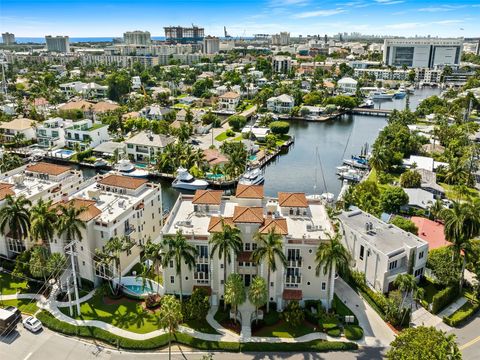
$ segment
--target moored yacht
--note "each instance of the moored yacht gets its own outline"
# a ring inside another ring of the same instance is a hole
[[[239,182],[240,184],[247,185],[258,185],[264,183],[265,179],[262,172],[260,168],[256,168],[254,169],[248,170],[240,177]]]
[[[177,175],[176,179],[172,182],[172,187],[177,189],[192,190],[190,191],[201,190],[208,188],[208,182],[200,179],[196,179],[184,168],[181,167],[177,169]]]
[[[126,159],[120,159],[117,164],[114,165],[114,170],[122,174],[127,175],[133,177],[144,178],[148,177],[149,173],[145,170],[137,169],[134,164],[132,164],[130,160]]]
[[[389,93],[383,90],[375,90],[377,91],[372,91],[369,96],[371,98],[374,100],[390,100],[394,97],[394,93]]]

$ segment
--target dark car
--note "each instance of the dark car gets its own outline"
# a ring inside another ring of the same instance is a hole
[[[198,145],[201,143],[197,140],[193,139],[191,141],[190,139],[190,144],[194,145]]]

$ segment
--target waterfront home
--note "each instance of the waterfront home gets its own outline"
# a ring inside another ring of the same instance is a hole
[[[290,113],[295,104],[294,100],[292,96],[286,94],[282,94],[282,95],[276,97],[272,97],[267,100],[267,109],[275,113]]]
[[[135,161],[142,162],[147,162],[152,160],[158,152],[162,152],[165,147],[169,144],[174,142],[176,138],[161,134],[155,134],[145,131],[143,131],[124,141],[126,145],[126,151],[127,155]]]
[[[82,97],[90,99],[101,98],[106,98],[108,90],[108,86],[100,85],[93,82],[88,83],[84,83],[80,81],[71,82],[58,85],[62,93],[69,98],[77,95],[81,95]]]
[[[387,224],[374,216],[359,210],[345,211],[338,216],[343,232],[342,240],[353,257],[353,268],[364,273],[368,286],[380,292],[385,293],[392,289],[393,283],[399,274],[412,273],[418,280],[424,272],[428,254],[428,243],[416,236],[397,227],[392,224]]]
[[[314,106],[303,105],[300,110],[300,114],[302,114],[302,116],[318,116],[322,114],[325,110],[325,108],[324,107]]]
[[[421,175],[421,188],[429,192],[430,192],[437,197],[444,197],[445,193],[445,191],[443,187],[438,184],[437,183],[436,179],[437,175],[432,171],[420,168],[418,168],[413,170]]]
[[[408,204],[403,207],[407,211],[409,208],[426,210],[433,205],[435,201],[435,197],[431,192],[424,190],[420,188],[404,188],[405,193],[407,194],[409,199]]]
[[[431,171],[433,171],[437,169],[437,168],[441,166],[448,167],[448,163],[436,161],[433,158],[429,157],[415,155],[411,155],[409,159],[404,159],[403,162],[403,166],[407,168],[424,169]]]
[[[25,118],[17,118],[7,122],[3,122],[0,126],[0,134],[2,142],[9,142],[13,141],[17,137],[21,137],[21,140],[30,140],[35,139],[36,136],[35,127],[37,123],[33,120]]]
[[[323,269],[316,273],[315,253],[320,243],[330,241],[329,237],[333,232],[333,227],[323,204],[308,201],[303,193],[279,193],[277,198],[264,197],[263,185],[243,185],[239,184],[235,196],[224,197],[221,191],[205,190],[197,191],[194,196],[190,195],[180,194],[162,230],[162,235],[174,235],[180,230],[188,242],[197,248],[198,254],[194,266],[190,269],[182,262],[182,285],[184,294],[191,294],[196,287],[206,287],[212,295],[212,305],[218,305],[224,294],[224,262],[217,252],[213,254],[209,239],[213,234],[222,230],[222,223],[239,228],[242,241],[242,252],[232,257],[232,263],[227,263],[226,276],[235,272],[242,276],[245,286],[249,286],[255,275],[267,279],[267,268],[265,263],[255,264],[251,257],[258,244],[254,239],[255,234],[267,235],[270,230],[281,236],[283,251],[287,259],[287,267],[282,267],[277,260],[277,270],[271,273],[269,286],[270,292],[269,301],[275,302],[280,311],[291,300],[303,301],[309,299],[321,300],[324,306],[332,301],[334,284],[334,271],[330,277],[324,273]],[[166,293],[178,294],[180,289],[177,274],[172,264],[164,268],[164,286]]]
[[[270,135],[270,129],[267,127],[260,127],[252,125],[253,126],[247,125],[241,131],[242,135],[253,135],[256,140],[260,141],[264,141],[266,138],[269,133]]]
[[[240,100],[240,96],[238,92],[229,91],[218,97],[218,108],[221,110],[226,111],[224,112],[234,113],[236,108],[238,105]]]
[[[95,156],[106,157],[111,157],[114,155],[116,151],[121,155],[126,153],[126,144],[122,142],[107,141],[98,145],[94,148],[93,149],[93,153]]]
[[[175,110],[172,110],[155,104],[153,105],[147,106],[140,110],[140,115],[150,120],[162,120],[166,114],[167,114]]]
[[[36,134],[37,142],[40,147],[50,149],[65,146],[65,128],[70,126],[73,122],[70,120],[65,120],[59,117],[55,118],[51,118],[46,120],[42,123],[37,125],[36,130]]]
[[[337,82],[338,90],[343,93],[347,94],[352,95],[356,93],[358,81],[352,78],[348,77],[344,77]]]
[[[70,126],[65,128],[65,146],[74,149],[78,148],[82,151],[95,147],[101,143],[109,140],[110,138],[108,131],[108,125],[100,123],[97,123],[90,119],[79,120],[75,122]]]
[[[0,174],[0,208],[5,207],[5,198],[8,194],[15,198],[23,196],[34,204],[40,199],[53,202],[60,201],[63,196],[67,196],[77,191],[80,187],[84,180],[81,170],[76,170],[70,167],[43,162],[33,164],[25,165],[7,172]],[[0,234],[0,254],[10,258],[16,256],[26,249],[31,247],[36,243],[26,238],[18,239],[15,232],[7,227],[4,234]]]

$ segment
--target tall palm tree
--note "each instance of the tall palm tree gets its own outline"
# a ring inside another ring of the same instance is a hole
[[[252,254],[252,259],[257,265],[264,262],[267,268],[267,286],[268,290],[267,313],[269,312],[270,284],[271,272],[275,272],[277,269],[277,259],[279,260],[281,265],[285,267],[287,264],[287,260],[283,250],[283,236],[275,232],[275,226],[265,235],[258,232],[254,235],[254,239],[257,243],[257,247]]]
[[[81,241],[82,237],[81,229],[85,229],[86,225],[80,218],[81,214],[85,211],[85,207],[76,207],[72,205],[63,205],[63,204],[59,206],[59,214],[57,222],[56,221],[57,232],[59,236],[65,236],[66,240],[69,242],[76,240]]]
[[[55,211],[52,207],[52,200],[44,201],[41,197],[35,205],[31,207],[30,212],[30,217],[31,225],[30,234],[33,240],[37,241],[41,244],[48,244],[52,239],[54,235],[55,231],[55,224],[57,220],[57,215]]]
[[[214,256],[215,253],[218,252],[218,256],[221,261],[223,256],[224,287],[227,279],[227,263],[230,264],[232,259],[231,260],[232,251],[235,257],[242,251],[243,245],[241,237],[241,232],[237,227],[231,226],[225,223],[223,219],[221,221],[222,230],[212,235],[209,241],[210,245],[212,245],[211,255]],[[226,309],[226,304],[224,301],[224,309]]]
[[[189,270],[191,270],[195,264],[195,258],[197,255],[197,251],[196,247],[190,244],[180,230],[178,230],[175,236],[167,236],[164,240],[164,246],[166,251],[164,257],[163,262],[163,266],[167,267],[170,261],[174,261],[175,270],[176,274],[179,278],[180,296],[180,301],[183,301],[182,271],[182,262],[186,262],[185,263]]]
[[[330,305],[330,286],[334,281],[334,271],[344,272],[348,271],[351,255],[341,242],[341,234],[335,233],[333,237],[329,235],[329,240],[325,242],[321,242],[316,252],[315,263],[316,261],[316,275],[318,276],[322,268],[325,276],[328,272],[328,278],[330,283],[327,287],[328,308]]]
[[[0,211],[0,232],[5,236],[8,230],[13,235],[12,237],[16,240],[23,240],[28,235],[30,228],[30,224],[29,207],[31,203],[23,194],[17,198],[12,197],[10,194],[5,197],[5,206]]]
[[[143,259],[148,260],[152,262],[152,266],[155,271],[155,274],[158,276],[163,257],[163,248],[162,243],[155,243],[148,239],[146,243],[140,247],[143,249]],[[159,289],[160,285],[157,280],[157,293],[159,293]]]

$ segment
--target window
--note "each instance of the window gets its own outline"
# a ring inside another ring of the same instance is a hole
[[[397,268],[397,260],[394,260],[396,261],[391,261],[393,262],[389,263],[389,270],[393,270],[393,269]]]
[[[363,260],[364,258],[364,247],[362,244],[360,247],[360,257],[359,255],[360,260]]]
[[[242,267],[244,266],[244,262],[239,262],[239,266]]]
[[[82,265],[85,266],[85,261],[82,261]]]
[[[324,291],[326,290],[326,282],[322,282],[321,285],[321,290]]]
[[[255,251],[257,248],[257,244],[256,243],[252,243],[252,251]]]
[[[169,264],[169,267],[172,268],[174,267],[174,263],[172,259]]]
[[[422,259],[424,256],[424,251],[420,251],[422,252],[419,252],[419,259]]]
[[[174,284],[174,276],[170,276],[170,283],[173,284]]]
[[[274,282],[271,282],[270,285],[270,287],[273,287],[274,286]]]
[[[245,243],[244,246],[245,251],[250,251],[250,243]]]
[[[423,266],[422,268],[415,270],[414,275],[414,277],[418,277],[423,275]]]

